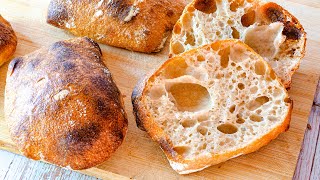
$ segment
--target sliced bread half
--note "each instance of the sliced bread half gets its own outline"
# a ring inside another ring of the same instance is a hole
[[[237,40],[223,40],[184,53],[168,60],[157,70],[138,84],[132,95],[132,101],[138,127],[148,133],[152,139],[158,143],[167,157],[173,169],[181,174],[185,174],[201,170],[207,167],[227,160],[237,156],[255,151],[268,143],[289,127],[292,107],[292,103],[285,88],[266,61],[248,46]]]
[[[290,87],[291,79],[292,75],[298,68],[301,60],[305,53],[306,34],[302,26],[297,19],[286,10],[275,3],[256,0],[195,0],[187,6],[174,28],[170,46],[170,57],[200,46],[211,43],[217,40],[233,38],[239,39],[247,44],[263,57],[271,66],[287,88]]]

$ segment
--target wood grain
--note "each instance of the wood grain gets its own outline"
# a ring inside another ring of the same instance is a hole
[[[319,163],[316,163],[315,154],[317,150],[317,142],[319,134],[320,126],[320,107],[316,106],[313,106],[310,115],[308,124],[307,124],[301,151],[299,157],[294,176],[293,180],[294,179],[310,179],[313,170],[314,164],[318,164],[319,167]],[[319,145],[318,150],[319,152],[320,147]]]
[[[123,144],[113,156],[106,162],[96,167],[81,172],[87,174],[106,179],[121,179],[123,176],[138,179],[195,179],[212,179],[212,177],[223,179],[259,179],[263,177],[267,179],[292,179],[295,168],[313,100],[320,71],[320,66],[318,65],[320,53],[319,49],[320,45],[320,4],[317,0],[303,1],[293,0],[283,1],[277,0],[277,2],[284,6],[296,16],[304,26],[308,34],[307,52],[298,71],[293,77],[292,87],[289,93],[294,101],[294,109],[290,128],[287,132],[282,134],[267,146],[254,153],[239,157],[209,168],[203,171],[185,176],[178,175],[170,167],[165,157],[159,147],[149,138],[145,132],[139,130],[136,126],[134,118],[132,114],[132,106],[130,100],[132,90],[138,80],[146,73],[160,64],[167,59],[168,49],[168,43],[162,52],[155,54],[144,54],[132,52],[104,45],[101,46],[106,63],[113,75],[117,84],[124,95],[126,95],[125,104],[129,120],[129,127],[128,134]],[[50,26],[45,23],[46,10],[49,0],[0,0],[1,4],[0,9],[1,14],[10,21],[18,37],[18,47],[14,57],[25,55],[43,46],[48,46],[56,41],[73,37],[59,29]],[[8,130],[2,113],[0,113],[0,147],[9,151],[18,153],[9,136]],[[5,76],[7,68],[7,64],[0,68],[0,99],[3,99],[5,80]],[[3,101],[0,101],[0,112],[3,112]]]
[[[5,179],[6,176],[10,168],[10,166],[11,164],[14,159],[15,155],[10,153],[5,153],[4,151],[0,151],[1,162],[0,165],[0,179]]]
[[[0,157],[5,159],[1,159],[0,170],[0,179],[6,180],[19,179],[61,179],[70,180],[74,179],[81,180],[96,180],[97,178],[92,177],[75,172],[52,165],[46,163],[33,161],[22,156],[3,151],[0,151]]]
[[[312,171],[310,178],[310,179],[315,180],[320,179],[320,131],[318,131],[318,137],[317,142],[316,153],[314,157]],[[320,110],[317,118],[318,121],[320,121]]]

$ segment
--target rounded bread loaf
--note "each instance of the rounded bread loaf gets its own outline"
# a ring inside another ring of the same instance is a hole
[[[108,159],[122,143],[126,134],[128,123],[122,96],[113,80],[110,72],[102,60],[102,54],[98,44],[88,38],[78,38],[57,42],[47,48],[43,48],[23,57],[15,58],[9,65],[7,76],[7,84],[5,90],[5,115],[12,139],[22,154],[29,158],[36,160],[43,160],[60,166],[67,167],[77,170],[89,168],[97,165]]]

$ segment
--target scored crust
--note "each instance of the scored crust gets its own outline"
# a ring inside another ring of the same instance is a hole
[[[233,40],[223,40],[184,53],[168,60],[157,70],[138,83],[132,95],[132,102],[138,127],[148,133],[152,139],[158,143],[166,155],[173,169],[182,175],[198,171],[210,166],[240,155],[254,152],[274,139],[282,132],[286,131],[289,127],[291,117],[292,103],[284,87],[268,64],[248,46],[239,41]],[[247,75],[243,78],[242,73],[231,71],[231,69],[238,68],[243,61],[251,65],[242,64],[241,67]],[[193,98],[196,91],[204,91],[199,85],[206,88],[209,95],[197,94],[196,99]],[[206,99],[198,104],[193,104],[198,99]],[[224,74],[219,73],[221,68],[226,70]],[[231,81],[233,76],[237,76],[236,82]],[[174,84],[178,85],[179,89],[175,92]],[[183,88],[181,84],[193,84]],[[216,92],[214,85],[221,90]],[[185,105],[178,99],[183,98]],[[229,57],[227,63],[222,61]],[[211,71],[207,74],[201,74],[206,71]],[[244,102],[240,103],[239,99],[243,99]],[[222,93],[229,92],[228,96]],[[251,84],[258,81],[258,84]],[[218,99],[223,97],[227,99]],[[179,97],[180,93],[183,97]]]
[[[13,55],[16,49],[17,43],[17,38],[9,22],[7,21],[0,15],[0,66],[2,65],[9,60]]]
[[[55,0],[51,0],[48,10],[47,22],[50,24],[59,28],[67,30],[77,36],[87,36],[101,43],[134,51],[149,53],[160,51],[163,47],[166,40],[174,25],[182,13],[185,3],[181,0],[177,0],[173,1],[169,0],[116,0],[112,1],[102,0],[86,0],[82,1],[74,0],[67,1]]]
[[[300,23],[295,17],[282,7],[275,3],[256,0],[223,0],[219,1],[213,0],[193,0],[185,9],[182,15],[175,25],[170,45],[170,57],[189,50],[215,41],[221,39],[239,39],[247,44],[263,57],[271,66],[287,88],[289,88],[291,83],[291,78],[293,74],[298,68],[301,61],[305,54],[306,37],[306,33]]]
[[[76,170],[89,168],[97,165],[108,159],[122,143],[126,134],[128,123],[121,94],[113,80],[110,72],[102,60],[102,54],[98,44],[88,38],[77,38],[69,40],[57,42],[47,48],[43,48],[23,57],[15,58],[9,65],[7,76],[7,83],[5,91],[5,115],[12,139],[22,154],[31,159],[46,161],[64,167],[68,167]]]

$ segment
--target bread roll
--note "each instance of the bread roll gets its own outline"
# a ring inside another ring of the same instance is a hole
[[[267,63],[249,47],[240,41],[232,40],[224,40],[185,52],[170,59],[148,77],[137,85],[132,95],[132,99],[138,127],[147,132],[153,140],[159,144],[167,157],[172,168],[180,174],[195,172],[243,154],[251,153],[266,145],[281,133],[288,129],[291,117],[292,103],[285,88]]]
[[[22,154],[29,158],[36,160],[43,160],[60,166],[67,167],[77,170],[93,167],[107,160],[111,155],[122,143],[127,131],[128,123],[121,94],[113,80],[109,70],[102,61],[102,54],[98,44],[88,38],[79,38],[57,42],[47,48],[43,48],[28,55],[12,60],[9,66],[7,76],[7,84],[5,90],[5,115],[12,139]]]
[[[298,20],[286,10],[275,3],[256,0],[195,0],[187,6],[174,28],[170,46],[170,54],[173,56],[197,47],[213,42],[217,40],[234,38],[239,39],[247,44],[263,57],[271,66],[275,71],[277,75],[281,79],[283,84],[289,89],[292,75],[298,68],[302,59],[305,55],[306,33]]]
[[[11,26],[9,22],[7,21],[0,15],[0,66],[4,64],[6,62],[10,60],[10,59],[13,55],[16,49],[17,43],[17,38],[14,31]]]
[[[185,4],[183,0],[110,0],[51,0],[48,10],[47,22],[52,25],[68,31],[77,36],[87,36],[101,43],[134,51],[149,53],[159,51],[163,48],[164,44],[174,25],[180,16],[183,10]]]

